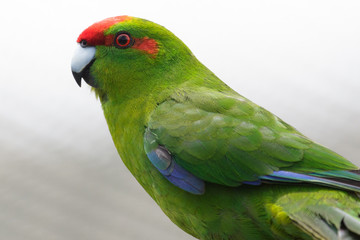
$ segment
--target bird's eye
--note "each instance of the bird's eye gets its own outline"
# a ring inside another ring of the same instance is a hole
[[[87,41],[85,40],[81,40],[80,42],[80,46],[83,47],[83,48],[87,46]]]
[[[118,48],[125,49],[123,48],[127,48],[133,45],[133,40],[130,35],[129,33],[125,32],[118,32],[115,37],[114,41],[114,45]]]

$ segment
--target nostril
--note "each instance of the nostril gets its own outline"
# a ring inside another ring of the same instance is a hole
[[[81,40],[80,43],[81,47],[85,48],[87,45],[87,41],[85,40]]]

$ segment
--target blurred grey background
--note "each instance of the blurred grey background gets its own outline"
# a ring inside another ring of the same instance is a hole
[[[183,40],[201,61],[223,80],[243,95],[276,114],[311,138],[345,156],[360,165],[360,2],[356,0],[350,1],[306,1],[265,1],[186,1],[146,0],[130,1],[69,1],[14,0],[2,3],[0,10],[0,84],[0,239],[13,240],[51,239],[58,240],[87,239],[91,240],[180,239],[193,239],[173,225],[129,173],[122,163],[114,147],[102,113],[101,107],[88,86],[78,88],[70,73],[70,62],[77,36],[89,25],[110,16],[129,15],[146,18],[165,26]]]

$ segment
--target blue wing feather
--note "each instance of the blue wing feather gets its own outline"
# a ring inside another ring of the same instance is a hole
[[[272,173],[272,174],[260,177],[261,180],[266,181],[278,182],[301,183],[309,183],[328,186],[331,187],[359,192],[360,192],[360,181],[358,180],[360,177],[359,175],[353,172],[341,171],[335,171],[315,173],[303,174],[285,171],[276,171]]]
[[[173,158],[167,150],[167,149],[159,145],[156,149],[147,154],[148,158],[151,162],[164,177],[173,184],[178,187],[184,190],[193,194],[200,195],[205,192],[205,185],[204,181],[187,171],[175,162]]]

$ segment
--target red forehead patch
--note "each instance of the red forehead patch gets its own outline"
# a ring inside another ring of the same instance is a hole
[[[120,16],[108,18],[96,23],[95,23],[83,31],[80,35],[77,40],[78,43],[82,40],[86,40],[88,45],[94,46],[97,45],[104,45],[106,40],[103,32],[113,25],[120,22],[121,22],[132,19],[130,18],[132,17],[124,15],[126,16]]]

